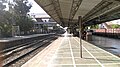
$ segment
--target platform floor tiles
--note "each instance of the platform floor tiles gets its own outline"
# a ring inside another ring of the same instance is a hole
[[[61,37],[59,38],[52,43],[45,49],[41,52],[26,63],[21,67],[120,67],[120,58],[102,49],[87,42],[82,40],[82,58],[79,56],[81,56],[80,51],[80,42],[79,38],[75,37]]]

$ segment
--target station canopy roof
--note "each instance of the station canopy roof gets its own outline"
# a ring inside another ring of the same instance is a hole
[[[104,18],[108,18],[107,17],[119,12],[120,10],[120,0],[35,0],[38,4],[39,5],[53,18],[56,22],[64,26],[72,25],[76,24],[78,20],[78,16],[82,16],[83,17],[83,21],[88,23],[88,21],[92,20],[93,19],[98,17],[99,18],[100,16],[100,20],[102,15],[103,16],[105,17],[102,17],[102,19],[107,20],[109,20]]]

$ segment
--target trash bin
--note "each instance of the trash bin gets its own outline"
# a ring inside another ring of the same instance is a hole
[[[88,31],[86,35],[86,40],[88,41],[92,41],[92,32]]]

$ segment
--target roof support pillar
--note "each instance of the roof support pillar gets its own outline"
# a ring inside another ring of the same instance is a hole
[[[80,42],[80,57],[82,58],[83,57],[82,54],[82,37],[83,33],[82,35],[83,30],[82,19],[82,17],[80,15],[78,18],[78,24],[80,28],[79,32]]]

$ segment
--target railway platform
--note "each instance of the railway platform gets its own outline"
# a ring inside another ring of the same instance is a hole
[[[0,46],[1,44],[2,48],[0,48],[0,50],[3,49],[1,50],[6,49],[16,46],[29,42],[36,40],[38,40],[49,36],[54,35],[54,33],[50,33],[48,34],[36,34],[24,36],[18,36],[6,38],[0,38]]]
[[[120,58],[100,48],[83,40],[82,41],[82,52],[83,56],[81,59],[80,54],[80,45],[79,38],[75,37],[60,37],[57,39],[48,46],[43,50],[35,56],[32,58],[27,62],[20,67],[120,67]]]
[[[15,41],[19,40],[32,38],[41,36],[50,35],[48,34],[35,34],[33,35],[22,36],[18,36],[6,38],[0,38],[0,42],[8,42]],[[52,33],[50,34],[55,34],[53,33]]]

